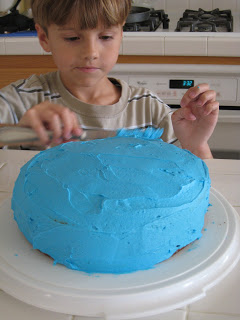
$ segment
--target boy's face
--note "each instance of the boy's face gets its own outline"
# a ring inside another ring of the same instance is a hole
[[[73,24],[68,24],[62,27],[52,24],[48,29],[48,36],[38,24],[36,27],[40,43],[45,51],[52,52],[53,58],[57,66],[60,71],[61,77],[65,85],[69,88],[73,86],[86,87],[91,87],[99,84],[100,81],[105,78],[111,69],[113,68],[117,61],[122,38],[122,26],[113,26],[109,28],[105,28],[100,25],[96,29],[92,29],[76,31]]]

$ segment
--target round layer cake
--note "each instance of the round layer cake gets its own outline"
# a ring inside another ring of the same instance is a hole
[[[91,273],[125,273],[152,268],[156,264],[171,257],[174,253],[200,237],[209,203],[210,180],[207,167],[201,159],[187,151],[161,141],[158,131],[121,131],[117,137],[81,142],[70,142],[41,152],[23,166],[15,184],[12,200],[12,207],[15,219],[21,231],[33,247],[52,257],[56,263],[62,264],[69,268]]]

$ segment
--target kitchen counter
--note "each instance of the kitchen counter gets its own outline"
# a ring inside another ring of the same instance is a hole
[[[239,33],[200,33],[185,32],[181,33],[171,32],[124,32],[122,43],[119,54],[122,55],[171,56],[190,56],[223,57],[240,57],[240,42]],[[0,55],[46,55],[46,54],[40,45],[37,36],[17,36],[0,37]]]
[[[238,264],[228,276],[213,288],[209,290],[204,298],[183,308],[154,317],[142,318],[144,320],[235,320],[240,319],[240,261]],[[209,169],[213,187],[221,193],[230,203],[240,215],[240,160],[224,160],[216,159],[214,160],[206,160]],[[23,303],[10,296],[0,289],[0,315],[1,320],[41,320],[45,319],[50,320],[80,320],[87,319],[91,320],[93,318],[85,318],[72,315],[67,315],[50,312]],[[11,196],[14,182],[19,172],[20,167],[36,153],[35,151],[0,150],[0,203]]]

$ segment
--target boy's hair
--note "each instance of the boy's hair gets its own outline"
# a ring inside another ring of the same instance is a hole
[[[129,13],[131,6],[131,0],[31,0],[31,6],[34,20],[36,24],[37,22],[47,33],[47,29],[51,24],[55,24],[61,26],[72,20],[75,24],[77,29],[81,30],[88,29],[93,29],[97,27],[100,22],[106,27],[122,24],[123,25]]]

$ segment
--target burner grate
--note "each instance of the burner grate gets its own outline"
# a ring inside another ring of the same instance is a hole
[[[167,14],[165,14],[164,10],[155,10],[151,8],[150,10],[150,14],[147,20],[140,21],[134,22],[127,22],[124,26],[122,31],[133,32],[149,31],[151,32],[155,31],[162,25],[163,30],[164,29],[168,29],[169,27],[169,21],[170,21]],[[133,21],[138,20],[138,14],[140,13],[135,13],[130,15],[133,17],[131,17]]]
[[[233,19],[232,15],[231,10],[223,10],[215,9],[211,11],[206,11],[202,9],[197,10],[199,11],[191,10],[187,10],[183,13],[183,17],[179,19],[175,31],[181,32],[179,31],[201,32],[233,32]]]

